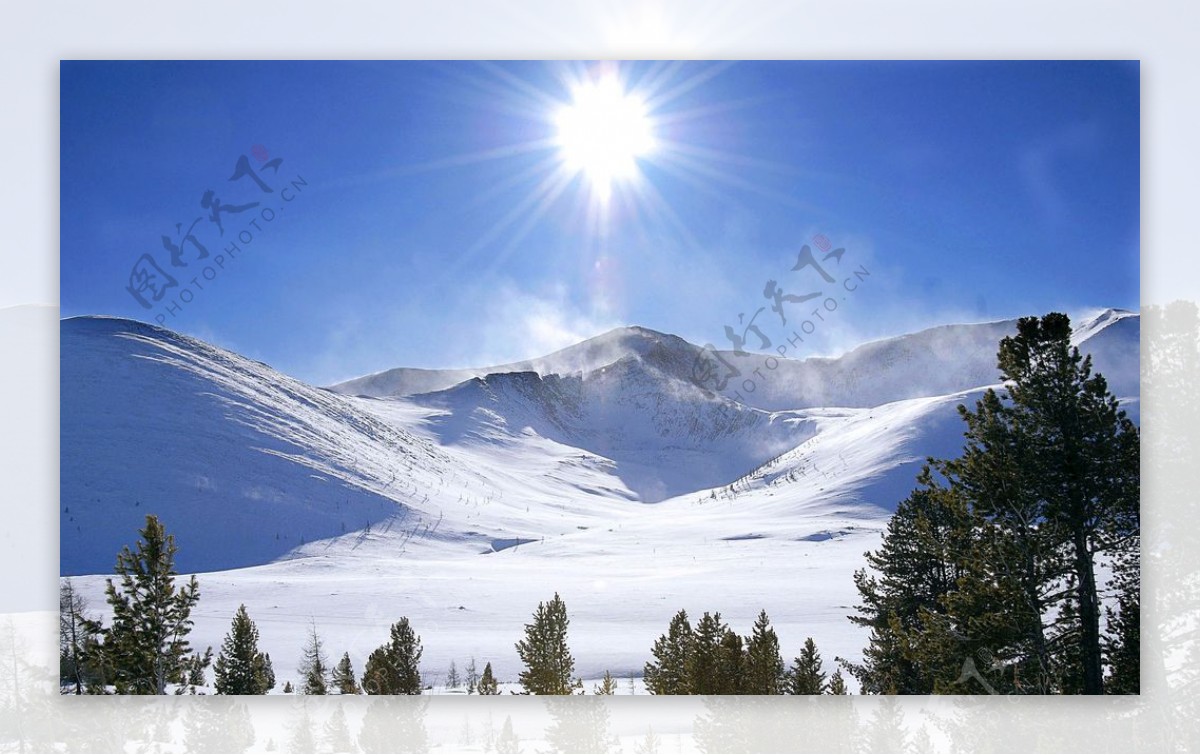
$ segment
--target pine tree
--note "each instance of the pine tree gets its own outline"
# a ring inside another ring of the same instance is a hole
[[[499,694],[497,681],[493,674],[490,662],[485,664],[484,670],[476,687],[479,695],[497,695]]]
[[[706,611],[694,629],[691,652],[686,672],[687,683],[689,693],[703,695],[722,694],[721,661],[721,642],[728,628],[721,620],[720,613],[711,614]]]
[[[826,694],[833,695],[848,695],[849,693],[842,675],[840,669],[836,669],[831,676],[826,689]]]
[[[510,716],[506,716],[500,734],[497,738],[495,744],[496,752],[501,755],[513,755],[520,752],[520,741],[515,733]]]
[[[730,628],[726,627],[723,632],[718,652],[715,690],[712,694],[734,695],[741,694],[749,694],[744,687],[746,672],[747,657],[742,637]]]
[[[659,752],[659,748],[661,745],[661,740],[655,732],[652,726],[648,725],[646,733],[642,740],[635,745],[635,752],[639,755],[654,755]]]
[[[908,655],[908,633],[923,631],[923,613],[944,611],[944,598],[955,586],[964,569],[964,541],[971,529],[969,512],[963,499],[935,481],[931,468],[926,466],[918,477],[919,487],[900,503],[887,525],[880,549],[866,554],[868,567],[855,572],[854,579],[861,601],[850,621],[871,630],[862,663],[845,663],[846,668],[857,678],[866,694],[928,694],[933,691],[934,679]]]
[[[60,672],[60,693],[82,695],[86,692],[103,691],[104,681],[98,662],[98,646],[101,629],[99,622],[89,616],[87,602],[76,590],[70,579],[64,579],[60,584],[60,626],[59,648]]]
[[[826,675],[822,668],[822,660],[813,640],[810,636],[806,640],[800,656],[794,659],[793,665],[788,675],[787,686],[787,693],[793,695],[820,695],[827,692]],[[839,672],[836,678],[841,679]]]
[[[667,634],[662,636],[655,642],[652,653],[655,660],[646,664],[644,671],[644,682],[650,694],[663,695],[676,695],[689,694],[688,679],[688,669],[690,664],[693,644],[693,633],[685,610],[681,610],[672,618]]]
[[[196,652],[191,655],[186,665],[186,672],[182,680],[188,686],[190,694],[196,694],[196,688],[206,685],[206,670],[212,663],[213,657],[212,648],[208,647],[203,654]],[[183,690],[181,686],[176,690],[176,694],[182,694]]]
[[[282,691],[285,694],[294,694],[294,689],[292,684],[289,679],[289,681],[285,681],[285,684]]]
[[[936,692],[964,692],[957,680],[970,673],[963,659],[989,657],[988,666],[1003,674],[991,677],[988,684],[998,691],[1008,691],[1023,682],[1024,691],[1041,694],[1059,692],[1061,658],[1054,657],[1055,630],[1048,620],[1049,608],[1063,599],[1062,583],[1067,571],[1062,550],[1049,527],[1044,526],[1044,502],[1030,492],[1037,486],[1037,445],[1011,408],[993,391],[987,391],[972,412],[961,405],[959,411],[967,426],[962,457],[937,463],[953,494],[969,505],[970,538],[956,548],[963,566],[954,589],[942,599],[946,616],[931,621],[925,632],[912,634],[913,656],[930,669]]]
[[[356,678],[348,652],[345,652],[333,671],[332,678],[333,688],[343,695],[356,695],[361,693]]]
[[[338,753],[354,752],[356,748],[342,705],[339,703],[330,717],[323,726],[322,741],[324,751]]]
[[[107,581],[106,596],[112,611],[112,625],[104,632],[101,651],[104,657],[102,663],[111,675],[111,681],[118,694],[165,694],[167,682],[183,683],[190,650],[187,638],[193,624],[189,614],[199,599],[199,588],[194,576],[178,589],[175,584],[174,558],[177,550],[173,536],[168,534],[156,515],[148,515],[135,550],[124,548],[117,558],[116,573],[121,576],[119,589],[111,579]]]
[[[263,687],[268,691],[275,688],[276,684],[276,679],[269,653],[263,653],[260,658],[260,662],[258,671],[263,681]]]
[[[407,617],[403,617],[391,626],[389,642],[373,651],[367,660],[362,681],[362,689],[369,695],[420,695],[422,691],[419,663],[423,650],[419,636],[415,634]]]
[[[574,660],[567,643],[568,620],[565,604],[557,593],[549,603],[539,603],[532,622],[525,625],[525,639],[515,644],[518,654],[525,667],[518,677],[527,694],[544,695],[572,695],[578,686],[574,679]]]
[[[1071,326],[1068,316],[1054,312],[1042,318],[1021,318],[1017,334],[1000,342],[999,365],[1007,386],[1013,418],[1029,448],[1032,466],[1030,498],[1043,501],[1045,523],[1069,553],[1079,613],[1083,693],[1103,694],[1103,669],[1100,606],[1095,574],[1096,553],[1121,548],[1139,529],[1140,467],[1140,433],[1112,395],[1103,376],[1091,374],[1091,356],[1083,357],[1071,343]]]
[[[472,694],[476,692],[480,680],[475,657],[471,656],[465,670],[467,687],[468,687],[468,694]]]
[[[454,689],[461,686],[461,680],[454,660],[452,660],[447,673],[446,682],[446,687],[449,689]]]
[[[310,627],[309,637],[303,650],[301,665],[298,670],[301,681],[301,694],[308,695],[328,695],[329,671],[328,660],[324,651],[324,646],[317,632],[315,622]]]
[[[766,611],[762,610],[747,641],[744,690],[746,694],[767,695],[782,694],[785,667],[781,656],[777,635],[771,626]]]
[[[615,679],[611,675],[607,669],[600,685],[596,686],[594,690],[594,695],[615,695],[617,686]]]
[[[997,363],[1006,388],[986,391],[973,409],[958,407],[966,426],[964,450],[958,459],[931,461],[918,480],[920,486],[897,509],[878,552],[868,554],[869,568],[854,575],[863,602],[852,620],[872,630],[862,664],[845,664],[868,693],[1103,693],[1105,653],[1114,669],[1119,652],[1112,636],[1132,629],[1114,616],[1109,639],[1101,638],[1095,564],[1100,556],[1135,559],[1139,548],[1139,431],[1118,406],[1103,377],[1091,373],[1091,361],[1070,345],[1071,327],[1065,314],[1019,320],[1017,334],[1001,341]],[[1131,607],[1132,590],[1117,588]]]
[[[267,685],[270,680],[265,672],[266,660],[258,648],[259,633],[255,624],[250,618],[243,603],[235,613],[230,630],[225,637],[214,666],[215,688],[218,695],[263,695],[271,688]]]
[[[306,701],[301,701],[299,715],[296,719],[289,721],[288,730],[288,747],[292,752],[305,753],[311,753],[316,752],[317,744],[314,723],[309,713]]]
[[[1111,694],[1140,694],[1140,558],[1140,538],[1131,541],[1129,551],[1117,558],[1114,568],[1114,576],[1109,585],[1116,591],[1116,608],[1106,609],[1108,621],[1108,635],[1105,646],[1107,663],[1111,671],[1105,682],[1105,692]]]

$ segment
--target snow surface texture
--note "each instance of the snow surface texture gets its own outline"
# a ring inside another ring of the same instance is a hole
[[[115,318],[81,317],[61,321],[61,573],[72,576],[102,614],[104,576],[150,512],[160,516],[179,541],[179,571],[203,573],[193,644],[218,646],[238,605],[245,602],[282,681],[292,679],[310,622],[315,621],[333,660],[349,650],[357,671],[399,616],[408,616],[425,642],[424,670],[432,683],[454,661],[490,661],[501,680],[514,680],[520,664],[512,647],[537,604],[560,592],[572,618],[570,641],[582,677],[639,675],[654,641],[678,609],[719,611],[736,630],[747,634],[759,609],[767,609],[789,659],[811,635],[831,668],[834,656],[857,658],[866,636],[846,620],[856,600],[851,575],[877,541],[890,511],[911,489],[924,457],[957,455],[963,428],[956,409],[996,383],[995,353],[1000,338],[1015,331],[1015,321],[947,326],[866,344],[836,359],[784,360],[744,403],[698,389],[689,379],[699,348],[677,337],[635,327],[619,329],[538,360],[479,370],[392,370],[323,389],[304,384],[257,362],[155,326]],[[1074,338],[1137,419],[1139,317],[1110,309],[1082,323]]]

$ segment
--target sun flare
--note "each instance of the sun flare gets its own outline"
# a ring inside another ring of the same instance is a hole
[[[617,77],[607,77],[594,82],[582,83],[573,90],[571,104],[560,109],[555,118],[557,141],[564,166],[570,172],[584,176],[596,197],[603,201],[607,200],[615,183],[635,179],[639,174],[637,161],[651,152],[655,145],[651,119],[641,98],[625,91]]]

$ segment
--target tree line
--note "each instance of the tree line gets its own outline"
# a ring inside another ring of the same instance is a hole
[[[1140,432],[1072,342],[1069,318],[1053,312],[1043,318],[1022,318],[1015,335],[1002,339],[997,356],[1004,388],[986,391],[973,408],[959,405],[966,440],[959,458],[928,459],[910,496],[901,501],[886,527],[881,546],[853,576],[861,600],[850,620],[870,631],[862,662],[842,660],[828,678],[812,637],[788,666],[765,611],[760,612],[749,636],[740,636],[715,613],[705,612],[693,627],[685,610],[679,611],[653,646],[642,676],[651,694],[847,694],[844,668],[868,695],[985,692],[1000,694],[1136,694],[1139,689],[1140,615]],[[191,611],[201,596],[195,576],[176,583],[174,537],[150,514],[134,549],[123,548],[104,592],[113,616],[108,626],[93,618],[68,579],[60,586],[60,682],[64,694],[182,694],[204,686],[211,665],[217,694],[265,694],[277,684],[269,655],[258,649],[258,630],[242,604],[217,655],[190,648]],[[315,624],[310,629],[296,688],[286,682],[283,691],[307,694],[422,694],[421,640],[405,616],[391,626],[388,640],[369,655],[359,678],[347,653],[331,668]],[[523,694],[566,695],[584,692],[567,639],[566,603],[557,595],[539,604],[515,649],[524,667],[517,678]],[[490,662],[478,675],[473,658],[465,676],[468,693],[499,694]],[[617,683],[608,671],[594,694],[614,694]],[[453,663],[446,682],[456,688],[462,681]],[[1101,585],[1097,567],[1113,575]]]
[[[188,637],[193,625],[191,612],[201,598],[195,576],[181,581],[174,569],[176,542],[156,516],[148,515],[135,549],[124,548],[116,561],[117,580],[108,579],[105,594],[113,615],[107,626],[89,614],[88,607],[68,578],[60,585],[60,690],[65,694],[194,694],[206,684],[211,667],[214,691],[220,695],[264,695],[275,688],[278,680],[269,654],[259,648],[259,632],[244,603],[237,609],[218,652],[192,650]],[[789,670],[784,666],[778,639],[765,611],[761,612],[751,634],[743,639],[722,621],[719,613],[705,613],[693,630],[684,611],[678,613],[652,649],[653,660],[645,665],[645,683],[651,694],[847,694],[840,670],[827,679],[811,637]],[[420,668],[423,646],[407,616],[392,624],[387,641],[367,656],[361,677],[356,674],[348,651],[332,665],[314,622],[309,630],[295,684],[287,680],[281,692],[303,694],[421,695],[425,689]],[[568,641],[569,620],[565,601],[556,593],[552,599],[539,604],[515,649],[524,669],[517,676],[522,695],[569,695],[585,692]],[[489,661],[478,674],[473,658],[462,678],[453,662],[445,680],[451,689],[465,685],[469,694],[498,695],[500,684]],[[591,692],[598,695],[614,695],[619,685],[608,671]]]

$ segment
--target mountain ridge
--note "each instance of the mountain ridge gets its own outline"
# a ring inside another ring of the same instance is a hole
[[[104,573],[149,510],[161,515],[180,541],[182,570],[213,571],[338,554],[341,559],[492,554],[533,540],[561,547],[582,535],[657,521],[674,528],[696,515],[695,536],[734,537],[752,526],[786,542],[809,536],[808,528],[875,527],[911,485],[924,456],[953,453],[962,441],[956,405],[998,381],[993,357],[1005,325],[955,326],[867,344],[836,359],[798,361],[744,401],[699,387],[690,379],[698,346],[642,328],[612,331],[610,337],[557,361],[594,369],[546,374],[530,370],[477,375],[440,390],[403,397],[363,398],[309,385],[260,362],[158,326],[122,318],[84,316],[60,319],[61,460],[60,563],[63,574]],[[1105,311],[1081,326],[1079,335],[1132,413],[1137,413],[1138,315]]]

